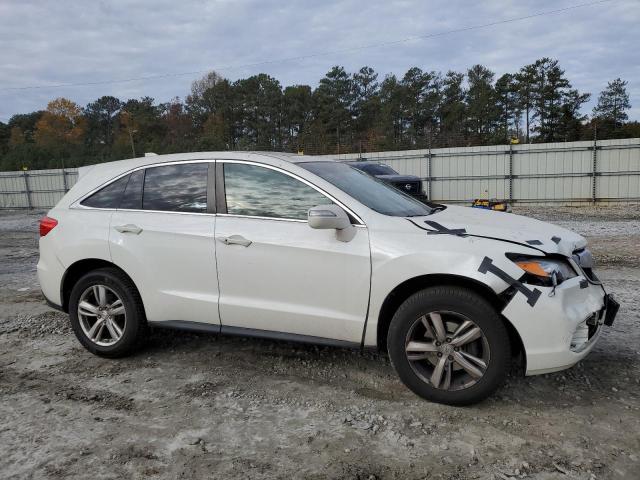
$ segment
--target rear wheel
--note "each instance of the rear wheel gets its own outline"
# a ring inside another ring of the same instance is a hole
[[[507,331],[495,309],[484,299],[473,291],[458,287],[433,287],[418,292],[407,299],[400,307],[392,319],[388,337],[388,349],[391,361],[402,381],[416,394],[431,401],[453,405],[466,405],[478,402],[492,394],[505,380],[510,364],[510,345]]]
[[[132,352],[144,336],[146,325],[143,306],[135,285],[120,271],[110,268],[105,268],[90,272],[80,278],[71,291],[69,302],[69,312],[74,333],[82,345],[94,354],[107,357],[122,357]]]

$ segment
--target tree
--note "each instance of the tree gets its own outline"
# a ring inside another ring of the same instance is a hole
[[[117,126],[117,114],[122,106],[122,102],[118,99],[112,96],[104,96],[88,104],[84,109],[83,114],[87,122],[87,139],[88,143],[97,145],[110,146],[113,142],[114,136],[114,132]]]
[[[6,124],[0,121],[0,153],[4,153],[8,150],[8,145],[11,133],[11,128]]]
[[[379,93],[381,102],[380,127],[383,133],[377,144],[378,147],[387,150],[399,147],[404,144],[405,128],[405,124],[403,108],[403,88],[395,75],[388,75],[381,84]]]
[[[441,78],[436,72],[423,72],[420,68],[414,67],[406,72],[401,82],[404,116],[407,122],[407,131],[412,146],[418,146],[427,136],[427,132],[433,132],[437,123],[437,114],[439,103]]]
[[[628,94],[626,90],[627,82],[619,78],[607,83],[607,88],[601,92],[596,106],[593,110],[594,117],[606,121],[611,122],[615,128],[619,128],[628,118],[626,111],[631,108]]]
[[[20,133],[21,137],[20,143],[29,142],[34,142],[34,135],[37,123],[43,115],[44,111],[36,111],[26,114],[16,114],[11,117],[7,125],[12,130],[16,127]]]
[[[378,95],[379,91],[378,75],[372,68],[365,66],[352,76],[353,102],[351,112],[353,127],[360,143],[372,135],[375,124],[380,111],[380,100]]]
[[[468,70],[467,75],[469,87],[467,93],[466,99],[468,128],[473,141],[476,143],[486,139],[493,130],[497,122],[498,116],[495,99],[495,91],[493,85],[494,73],[482,65],[475,65]]]
[[[589,100],[591,94],[580,94],[577,90],[573,89],[565,93],[561,109],[561,115],[557,131],[557,139],[564,141],[577,141],[582,137],[583,125],[586,119],[586,115],[580,113],[582,105]]]
[[[165,138],[165,142],[169,151],[176,151],[174,152],[193,150],[193,146],[192,137],[193,128],[192,121],[192,117],[186,112],[185,107],[177,96],[171,101],[162,106],[162,120],[164,121],[166,134]]]
[[[166,135],[166,126],[161,117],[161,107],[154,104],[154,99],[150,97],[143,97],[139,99],[131,99],[124,102],[118,115],[119,129],[115,141],[117,151],[120,156],[129,156],[134,149],[137,155],[147,152],[156,152],[163,151],[164,139]]]
[[[463,87],[464,78],[464,74],[452,71],[448,71],[442,82],[442,94],[439,109],[440,145],[444,146],[455,145],[462,140],[464,129],[465,112],[466,110],[465,99],[466,93]]]
[[[279,148],[282,144],[281,125],[282,121],[281,114],[282,90],[279,81],[265,74],[261,74],[240,80],[234,83],[240,111],[241,125],[241,130],[243,141],[241,148],[262,149],[270,150]]]
[[[285,148],[290,151],[298,151],[304,148],[304,135],[308,130],[313,117],[313,100],[311,87],[307,85],[293,85],[285,88],[283,94],[283,102],[282,119],[284,137],[283,141]]]
[[[191,86],[191,92],[186,99],[186,110],[192,117],[195,125],[198,129],[205,122],[211,113],[214,113],[215,108],[210,101],[215,99],[211,95],[211,90],[223,82],[229,85],[228,81],[214,71],[210,71],[200,79],[194,81]]]
[[[517,138],[519,135],[519,126],[521,113],[518,100],[517,83],[514,75],[510,74],[504,74],[496,81],[495,88],[495,96],[496,106],[498,113],[498,126],[495,139],[499,142],[509,142],[513,134]]]
[[[332,143],[337,144],[339,152],[341,142],[347,139],[352,140],[350,131],[351,109],[353,98],[352,80],[343,67],[335,66],[320,80],[318,88],[314,91],[315,116],[318,126],[328,137],[333,139]]]
[[[81,143],[86,129],[86,121],[82,115],[82,108],[67,98],[59,98],[49,102],[46,110],[36,124],[36,129],[34,135],[34,140],[37,145],[61,152],[73,145],[77,145]]]
[[[534,92],[534,84],[536,76],[536,68],[534,64],[523,66],[515,76],[515,86],[517,94],[519,108],[524,112],[525,128],[524,134],[526,143],[530,143],[531,123],[531,119],[535,95]]]

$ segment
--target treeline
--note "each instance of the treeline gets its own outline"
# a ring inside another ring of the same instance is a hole
[[[323,154],[436,147],[502,144],[513,142],[548,142],[631,137],[640,136],[640,123],[628,121],[626,112],[631,107],[624,80],[612,80],[601,93],[591,116],[583,113],[582,108],[591,95],[575,89],[556,60],[543,58],[514,72],[499,76],[482,65],[475,65],[464,73],[451,71],[444,73],[411,68],[401,78],[391,74],[381,78],[372,68],[364,67],[353,74],[336,65],[323,77],[316,88],[305,85],[283,86],[274,78],[264,73],[232,82],[212,72],[192,84],[191,92],[183,102],[178,97],[167,103],[158,103],[148,97],[123,101],[111,96],[104,96],[82,107],[64,97],[49,102],[47,110],[15,115],[6,124],[0,122],[0,170],[68,167],[130,157],[148,152],[165,153],[201,150],[272,150]]]

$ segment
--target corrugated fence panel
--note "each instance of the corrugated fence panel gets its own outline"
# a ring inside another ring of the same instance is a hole
[[[513,181],[513,200],[524,202],[549,201],[566,201],[587,200],[591,198],[591,174],[593,159],[592,142],[562,143],[514,146]]]
[[[594,152],[594,141],[559,143],[448,148],[317,156],[343,161],[372,160],[388,164],[401,174],[414,175],[422,179],[424,192],[430,192],[431,200],[446,202],[467,202],[474,198],[485,197],[505,199],[521,203],[574,203],[597,201],[640,201],[640,138],[598,141]],[[53,206],[77,180],[77,169],[66,169],[64,178],[61,170],[42,170],[22,172],[0,172],[0,208],[48,208]]]
[[[605,200],[636,199],[640,200],[640,148],[634,148],[633,138],[626,140],[618,140],[613,144],[609,141],[597,142],[602,148],[598,150],[598,157],[596,183],[597,197]],[[626,174],[620,172],[627,172]]]
[[[62,197],[75,183],[77,179],[77,169],[65,169],[63,177],[63,169],[50,169],[48,170],[38,170],[19,172],[0,172],[0,208],[49,208],[55,205]]]

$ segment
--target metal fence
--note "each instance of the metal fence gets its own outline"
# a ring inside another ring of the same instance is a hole
[[[640,138],[599,141],[433,149],[322,156],[344,160],[374,160],[384,162],[402,174],[411,174],[421,177],[425,191],[431,200],[453,203],[467,202],[480,197],[507,199],[514,203],[551,203],[574,204],[589,202],[621,202],[640,201]],[[77,180],[77,169],[0,172],[0,208],[48,208],[54,205]]]
[[[27,208],[31,209],[38,208],[49,208],[55,205],[77,180],[77,169],[70,168],[68,169],[57,169],[10,172],[0,172],[0,208],[8,209]]]
[[[431,200],[453,203],[460,202],[468,203],[475,198],[486,197],[504,199],[523,204],[554,203],[568,204],[640,201],[640,138],[630,139],[534,144],[433,149],[339,155],[339,160],[373,160],[383,162],[403,174],[416,175],[422,179],[424,190]]]

